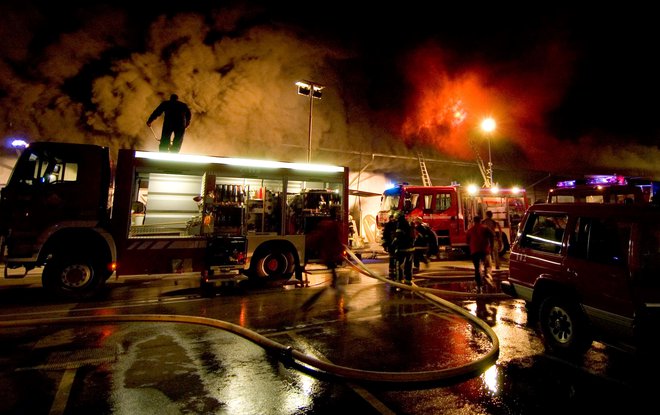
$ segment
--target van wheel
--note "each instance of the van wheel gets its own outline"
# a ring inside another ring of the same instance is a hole
[[[575,303],[557,296],[548,296],[541,304],[539,314],[539,323],[546,349],[553,354],[566,356],[583,354],[590,348],[592,341],[586,320],[583,314]]]

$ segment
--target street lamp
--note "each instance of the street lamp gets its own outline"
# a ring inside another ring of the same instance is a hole
[[[321,90],[325,87],[324,86],[315,82],[304,80],[296,82],[295,84],[298,88],[298,94],[301,95],[309,96],[309,119],[308,140],[307,163],[310,163],[311,158],[312,136],[312,125],[313,103],[314,98],[321,99],[322,94]]]
[[[491,133],[495,130],[496,126],[496,121],[492,118],[488,117],[488,118],[483,119],[481,123],[481,127],[482,131],[486,133],[488,144],[488,157],[489,157],[487,173],[489,183],[488,184],[490,188],[493,184],[493,173],[491,151]]]

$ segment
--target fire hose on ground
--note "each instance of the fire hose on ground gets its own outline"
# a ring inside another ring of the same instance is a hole
[[[478,359],[460,366],[435,370],[407,372],[375,371],[358,369],[331,363],[311,356],[286,345],[274,341],[250,329],[225,321],[197,316],[150,314],[116,315],[99,315],[17,320],[0,322],[0,328],[61,324],[115,323],[132,322],[159,322],[195,324],[225,330],[251,341],[277,356],[281,361],[292,366],[297,366],[306,371],[335,377],[340,379],[358,382],[393,383],[426,383],[445,382],[462,380],[479,375],[495,363],[499,355],[499,341],[496,334],[486,323],[472,315],[468,311],[417,287],[400,284],[401,288],[414,290],[426,298],[462,316],[485,332],[491,339],[491,350]],[[350,265],[359,269],[368,275],[381,280],[385,279],[367,268],[351,251],[347,249]],[[394,282],[386,280],[389,284]]]

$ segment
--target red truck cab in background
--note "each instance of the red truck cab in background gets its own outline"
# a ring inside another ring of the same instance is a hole
[[[466,233],[472,222],[472,218],[477,215],[484,217],[487,210],[493,211],[493,217],[502,227],[503,252],[507,251],[516,234],[518,225],[529,205],[525,190],[517,188],[505,189],[493,188],[464,187],[459,185],[441,186],[417,186],[402,184],[383,192],[380,209],[376,220],[380,230],[388,220],[390,215],[398,211],[403,211],[409,220],[419,216],[437,233],[439,246],[467,250]]]

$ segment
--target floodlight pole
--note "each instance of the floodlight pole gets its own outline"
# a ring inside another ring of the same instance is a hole
[[[306,80],[295,82],[298,87],[298,94],[303,95],[309,95],[309,121],[308,134],[307,163],[311,162],[312,139],[313,123],[312,125],[313,115],[313,99],[321,99],[321,91],[324,87],[324,86],[315,82],[310,81]]]
[[[311,160],[312,137],[312,125],[313,115],[312,117],[313,111],[313,99],[314,101],[313,92],[314,84],[311,85],[309,96],[309,118],[308,137],[307,160],[308,165]]]

